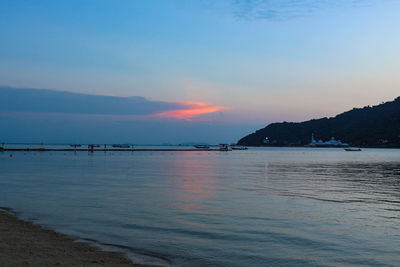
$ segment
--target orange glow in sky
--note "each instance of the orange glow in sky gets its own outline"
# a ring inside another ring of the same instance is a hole
[[[179,103],[182,107],[182,109],[171,110],[169,111],[165,111],[158,113],[152,115],[152,116],[159,117],[165,117],[176,118],[185,119],[208,113],[213,113],[221,110],[232,109],[229,107],[210,105],[205,103],[199,102],[181,102]]]

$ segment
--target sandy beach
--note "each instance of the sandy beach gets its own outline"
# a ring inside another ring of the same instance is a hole
[[[0,266],[145,266],[132,263],[122,253],[102,251],[95,247],[85,243],[74,242],[74,238],[41,227],[32,223],[21,220],[15,216],[4,211],[0,211]]]

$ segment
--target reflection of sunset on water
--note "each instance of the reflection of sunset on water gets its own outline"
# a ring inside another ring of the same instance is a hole
[[[214,162],[204,160],[200,161],[196,159],[195,155],[190,155],[188,154],[186,158],[174,162],[173,173],[176,176],[174,180],[178,191],[174,197],[177,203],[173,206],[186,213],[195,213],[206,214],[217,211],[214,206],[207,205],[208,200],[216,198],[215,191],[216,193],[215,176],[217,171],[217,167]]]

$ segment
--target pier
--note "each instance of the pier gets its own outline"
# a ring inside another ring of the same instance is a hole
[[[163,152],[161,151],[170,152],[193,152],[198,151],[196,152],[205,151],[231,151],[229,150],[223,150],[219,148],[199,149],[187,149],[165,148],[140,148],[136,149],[136,148],[132,149],[110,148],[98,148],[96,149],[80,148],[27,148],[4,148],[0,149],[0,153],[2,151],[7,152],[5,151],[15,152],[19,151],[28,152],[66,152],[80,152],[78,151],[94,152],[147,152],[145,151],[152,152],[150,151],[157,152]]]
[[[232,149],[226,144],[221,144],[218,146],[212,146],[196,147],[190,146],[186,147],[182,146],[168,147],[169,146],[161,147],[152,147],[150,146],[137,148],[135,145],[121,145],[117,144],[111,145],[106,144],[102,145],[96,144],[80,145],[82,144],[62,145],[50,145],[46,148],[43,143],[38,144],[33,144],[32,143],[33,147],[28,144],[9,144],[9,147],[5,147],[5,143],[2,143],[0,147],[0,152],[67,152],[182,152],[211,151],[231,151]]]

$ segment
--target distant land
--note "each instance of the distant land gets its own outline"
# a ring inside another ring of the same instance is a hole
[[[238,145],[253,146],[303,146],[310,143],[312,133],[316,139],[328,140],[333,137],[347,143],[352,146],[369,147],[377,147],[400,148],[400,96],[393,101],[374,106],[367,106],[363,108],[355,108],[351,110],[330,118],[326,118],[314,119],[298,123],[289,122],[273,123],[255,132],[244,137],[238,141]],[[263,141],[268,139],[268,144]]]

